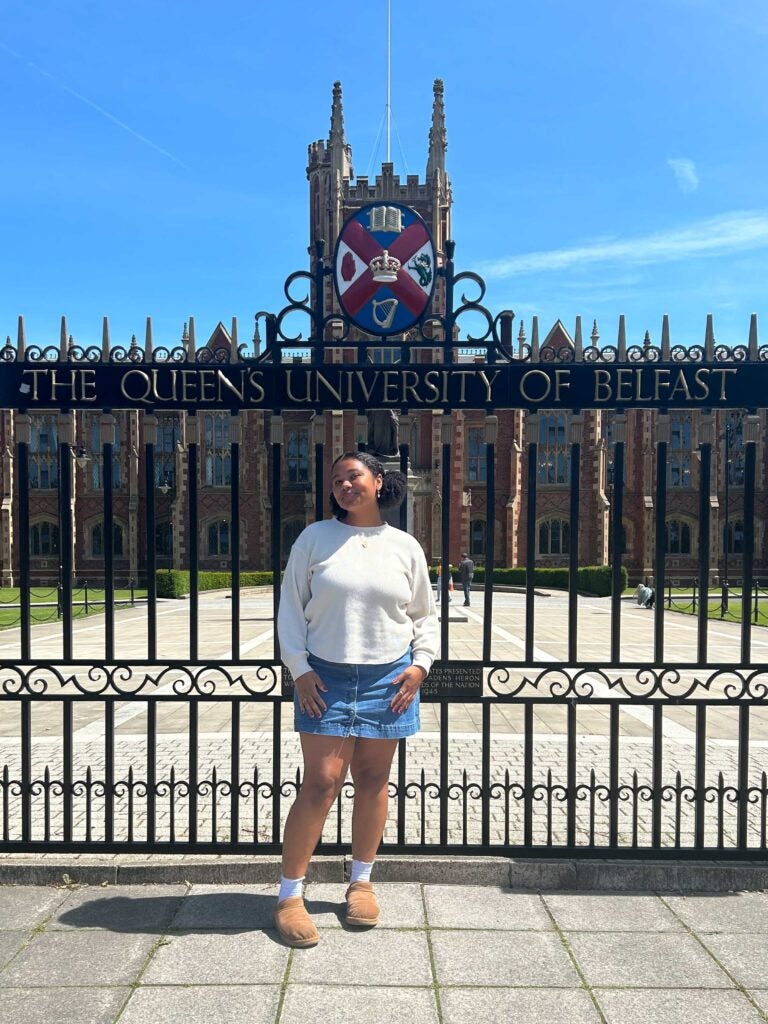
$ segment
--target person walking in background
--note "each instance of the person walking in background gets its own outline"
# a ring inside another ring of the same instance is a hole
[[[464,552],[459,565],[459,577],[463,588],[464,596],[464,606],[470,606],[470,592],[475,566],[468,553]]]
[[[301,787],[285,824],[280,892],[273,920],[284,943],[300,948],[316,945],[320,937],[303,901],[304,876],[330,810],[350,769],[355,786],[352,816],[352,865],[344,920],[349,925],[374,927],[379,921],[379,906],[369,878],[388,814],[388,785],[393,756],[400,739],[419,731],[419,690],[438,652],[440,632],[425,554],[414,537],[383,522],[380,509],[398,506],[406,494],[406,478],[399,472],[385,472],[379,460],[369,453],[353,451],[343,454],[333,463],[331,504],[334,518],[309,525],[293,544],[284,575],[277,622],[282,659],[294,679],[294,722],[300,737],[304,764]]]

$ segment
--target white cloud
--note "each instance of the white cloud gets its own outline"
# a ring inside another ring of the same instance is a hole
[[[690,193],[696,191],[699,184],[699,180],[695,164],[692,160],[685,158],[668,158],[667,163],[674,173],[678,186],[683,193]]]
[[[588,264],[603,263],[622,264],[626,266],[672,262],[699,256],[713,256],[768,247],[768,214],[745,211],[726,214],[683,227],[627,239],[601,238],[577,247],[529,253],[482,264],[478,270],[487,278],[503,278],[530,273],[578,268]]]

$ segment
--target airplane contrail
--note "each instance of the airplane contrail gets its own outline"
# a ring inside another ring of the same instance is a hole
[[[174,155],[138,132],[90,99],[68,86],[42,67],[27,59],[4,43],[0,41],[0,47],[7,52],[50,81],[59,88],[73,96],[80,101],[95,110],[105,118],[154,150],[180,166],[186,170],[190,170],[189,166]]]

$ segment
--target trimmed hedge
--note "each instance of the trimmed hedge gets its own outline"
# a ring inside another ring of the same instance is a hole
[[[190,572],[181,570],[161,570],[156,574],[157,596],[161,598],[180,598],[190,593]],[[232,584],[231,573],[224,572],[200,571],[198,575],[198,587],[199,591],[230,589]],[[272,586],[273,575],[271,571],[258,571],[240,573],[240,581],[241,587],[259,586]]]
[[[609,596],[611,592],[612,566],[588,566],[578,568],[578,591],[598,596]],[[190,572],[181,570],[161,570],[156,574],[157,596],[161,598],[181,598],[190,592]],[[534,584],[549,589],[567,590],[569,571],[566,567],[552,568],[539,567],[534,570]],[[198,575],[199,591],[231,589],[231,573],[200,571]],[[498,567],[493,570],[493,582],[497,584],[524,587],[526,582],[526,569],[522,567],[510,568]],[[241,587],[272,586],[273,575],[271,571],[241,572],[240,579]],[[485,580],[485,568],[479,565],[474,571],[474,582],[482,584]],[[622,591],[628,587],[627,567],[621,566]],[[436,567],[430,567],[430,579],[436,583],[437,573]],[[454,581],[458,586],[458,568],[450,567]]]

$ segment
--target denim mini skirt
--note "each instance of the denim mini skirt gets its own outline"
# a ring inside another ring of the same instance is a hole
[[[391,681],[412,664],[412,654],[409,648],[402,657],[395,661],[383,664],[344,664],[328,662],[309,653],[308,662],[327,688],[327,692],[319,692],[327,708],[320,718],[312,717],[299,709],[297,693],[294,694],[294,724],[297,732],[339,736],[384,739],[398,739],[415,734],[420,728],[418,691],[408,709],[401,714],[394,712],[389,705],[399,688]]]

